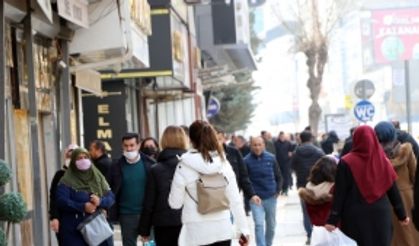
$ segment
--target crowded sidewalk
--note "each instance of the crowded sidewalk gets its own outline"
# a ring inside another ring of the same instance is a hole
[[[306,239],[302,221],[302,215],[301,208],[296,188],[295,187],[289,191],[288,196],[281,196],[278,198],[277,211],[277,224],[275,236],[273,245],[278,246],[301,246],[305,245]],[[115,227],[115,246],[122,246],[122,242],[120,236],[120,232],[119,227]],[[251,236],[252,241],[252,245],[256,246],[254,239],[253,221],[251,217],[248,217],[249,224],[251,228],[252,235]],[[236,242],[232,245],[235,246],[239,244]]]

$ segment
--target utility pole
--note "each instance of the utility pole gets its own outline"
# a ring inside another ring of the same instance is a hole
[[[410,64],[409,60],[405,60],[407,61],[404,61],[405,73],[405,82],[406,96],[406,117],[408,128],[408,132],[411,133],[412,133],[412,129],[411,110],[411,105],[410,86]]]
[[[32,231],[34,238],[34,245],[47,245],[44,236],[44,229],[42,221],[46,219],[43,215],[44,208],[47,204],[42,204],[41,199],[37,199],[42,188],[40,161],[38,127],[38,116],[36,94],[35,76],[34,57],[34,51],[33,47],[34,41],[34,37],[32,31],[32,11],[31,0],[27,0],[27,14],[24,21],[24,36],[26,44],[25,48],[28,79],[29,115],[29,119],[31,146],[31,161],[33,173],[33,195],[35,203],[34,205]]]

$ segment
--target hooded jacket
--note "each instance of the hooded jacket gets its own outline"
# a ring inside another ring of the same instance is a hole
[[[164,149],[159,155],[158,160],[157,158],[158,163],[152,166],[147,181],[146,192],[142,212],[140,219],[139,234],[145,236],[150,236],[150,231],[152,226],[181,226],[181,209],[171,209],[168,203],[168,198],[174,174],[181,155],[187,151],[179,149]]]
[[[179,245],[203,245],[230,239],[234,236],[231,226],[230,211],[233,213],[234,221],[239,231],[245,235],[249,235],[246,217],[244,213],[243,205],[243,201],[238,189],[234,173],[231,166],[227,161],[223,161],[219,156],[213,153],[212,158],[212,162],[205,161],[200,153],[193,149],[183,154],[175,172],[169,196],[169,204],[171,208],[176,209],[182,208],[182,221],[183,225]],[[196,202],[187,194],[186,189],[195,200],[197,196],[196,182],[201,174],[208,174],[223,173],[228,180],[228,184],[226,188],[226,195],[229,199],[230,205],[230,210],[225,210],[208,214],[199,214]],[[182,238],[186,238],[188,242],[184,244],[181,243]]]
[[[303,187],[307,184],[307,180],[310,171],[312,167],[321,157],[325,155],[321,149],[310,143],[305,143],[297,147],[296,151],[292,159],[292,167],[296,173],[297,179],[297,188]]]
[[[301,188],[297,191],[302,200],[305,202],[310,219],[313,225],[320,226],[324,226],[327,220],[331,209],[333,197],[333,191],[334,183],[326,182],[321,183],[317,185],[315,185],[310,182],[308,182],[305,188]]]

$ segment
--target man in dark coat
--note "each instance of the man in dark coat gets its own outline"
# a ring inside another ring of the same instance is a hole
[[[237,148],[240,152],[242,156],[243,157],[247,156],[250,152],[250,148],[246,140],[242,135],[238,135],[235,140],[236,141],[235,144]]]
[[[137,241],[139,234],[139,227],[140,217],[143,207],[145,193],[146,181],[151,167],[154,162],[152,159],[139,152],[140,145],[139,140],[139,135],[135,133],[127,133],[122,138],[123,155],[117,162],[112,165],[110,177],[110,186],[115,196],[115,203],[110,212],[110,217],[111,221],[119,221],[121,228],[122,240],[124,246],[133,246],[137,245]]]
[[[101,172],[108,182],[109,183],[110,170],[112,165],[112,161],[107,154],[105,145],[102,141],[98,140],[93,140],[95,141],[92,141],[89,147],[89,152],[92,160],[96,168],[98,168],[100,172]]]
[[[273,142],[271,133],[267,131],[263,130],[262,132],[261,130],[261,137],[263,138],[265,145],[265,150],[269,152],[274,155],[276,155],[276,152],[275,147]]]
[[[220,144],[222,144],[226,155],[227,159],[231,165],[236,176],[236,179],[239,189],[242,190],[246,201],[250,201],[256,204],[260,204],[261,202],[260,198],[256,194],[250,181],[246,165],[240,152],[236,148],[226,145],[226,141],[225,134],[224,130],[218,127],[216,127],[217,134],[217,138]]]
[[[345,155],[351,151],[352,147],[352,137],[354,132],[356,128],[357,127],[352,127],[350,130],[350,134],[345,140],[344,145],[342,149],[340,154],[340,158],[341,158]]]
[[[334,131],[330,131],[327,135],[327,136],[325,140],[321,142],[321,147],[325,154],[332,154],[334,151],[334,144],[338,143],[339,141],[339,139],[337,133]]]
[[[278,138],[274,143],[276,151],[276,159],[280,167],[283,178],[282,193],[286,196],[289,188],[291,184],[291,164],[290,162],[292,154],[294,148],[291,142],[286,139],[285,133],[281,131],[278,136]]]
[[[292,168],[295,170],[297,178],[297,188],[304,187],[306,186],[308,177],[312,166],[316,163],[318,159],[325,155],[323,151],[319,148],[313,144],[313,137],[310,131],[303,131],[300,135],[301,145],[297,147],[292,159]],[[309,243],[311,236],[312,226],[304,201],[301,200],[301,204],[303,213],[303,219],[304,225],[307,235],[307,243]]]

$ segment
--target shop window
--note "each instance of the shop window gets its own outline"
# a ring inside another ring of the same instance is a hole
[[[35,77],[36,99],[38,112],[50,113],[52,109],[55,79],[55,67],[57,59],[57,49],[55,46],[55,42],[39,37],[35,37],[33,47],[33,65]],[[18,102],[21,109],[29,109],[28,86],[28,67],[25,50],[27,44],[23,38],[23,32],[19,30],[16,33],[16,49],[17,71],[16,75],[19,85]]]

